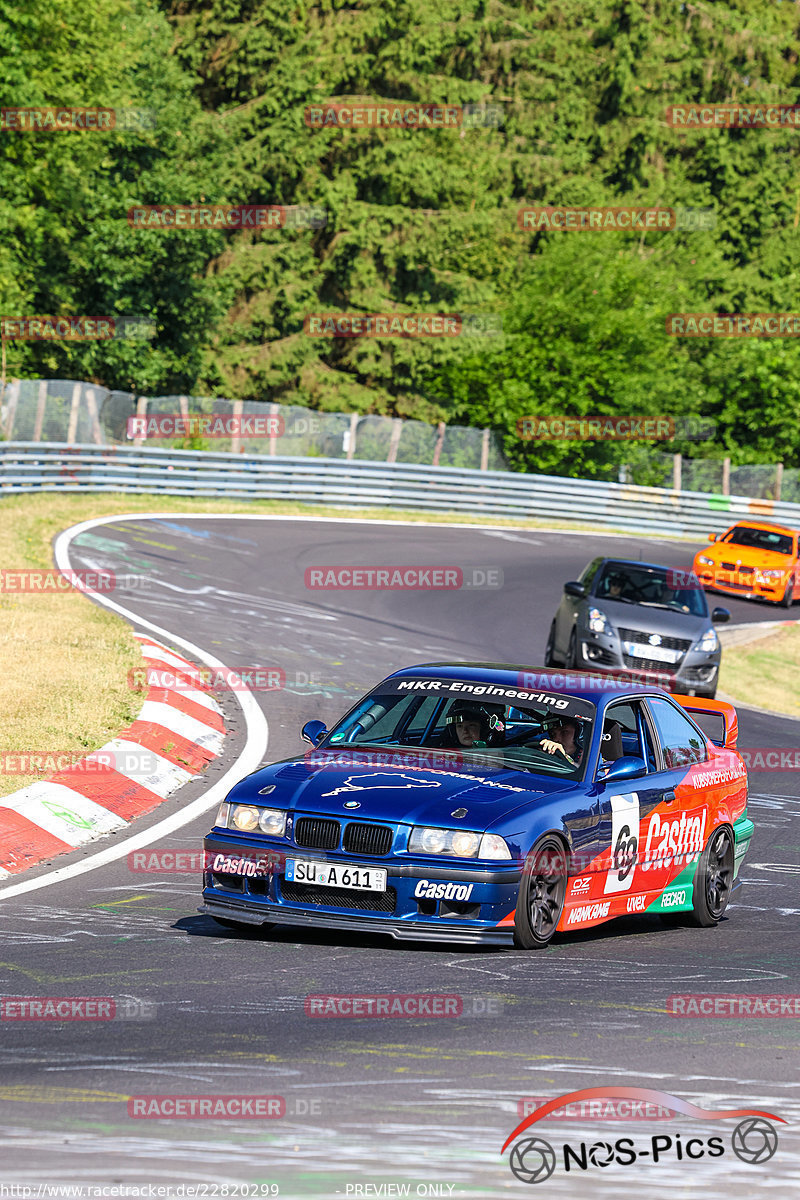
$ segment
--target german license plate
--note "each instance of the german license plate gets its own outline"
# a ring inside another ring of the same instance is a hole
[[[345,888],[368,891],[387,891],[387,870],[341,863],[286,859],[285,868],[285,879],[289,882],[323,885],[328,887]]]
[[[630,642],[624,642],[625,653],[630,656],[644,658],[674,664],[680,657],[680,652],[659,646],[646,645]]]

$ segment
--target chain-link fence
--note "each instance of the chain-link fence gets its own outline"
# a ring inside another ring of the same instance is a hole
[[[5,440],[105,445],[117,444],[288,456],[405,463],[488,470],[508,469],[498,436],[488,429],[352,413],[329,413],[293,405],[175,395],[146,397],[76,381],[52,380],[13,380],[7,385],[0,410],[0,436]],[[729,459],[691,458],[643,450],[618,474],[621,482],[707,493],[738,495],[760,499],[800,502],[800,469],[784,470],[782,464],[732,465]]]
[[[800,469],[784,469],[783,464],[753,464],[733,465],[729,459],[691,458],[659,453],[654,453],[648,460],[647,469],[648,479],[639,478],[640,472],[635,467],[627,473],[627,482],[671,488],[677,485],[680,490],[744,496],[756,499],[792,502],[800,502]],[[676,466],[676,457],[681,459]]]
[[[328,413],[299,406],[175,395],[146,397],[76,381],[52,380],[13,380],[7,385],[0,412],[0,434],[4,440],[56,442],[71,444],[128,444],[253,454],[319,457],[438,465],[488,470],[506,470],[507,464],[498,438],[491,430],[353,413]]]

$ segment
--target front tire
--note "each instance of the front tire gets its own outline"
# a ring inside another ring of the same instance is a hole
[[[514,945],[521,949],[540,949],[547,945],[555,933],[563,908],[566,893],[567,877],[567,854],[563,842],[554,835],[547,835],[537,842],[527,857],[519,890],[514,929]]]
[[[780,607],[789,608],[792,606],[794,599],[794,591],[793,580],[788,580],[783,596],[778,603]]]
[[[716,925],[722,918],[730,897],[734,875],[734,836],[730,825],[722,825],[713,832],[699,861],[694,883],[692,916],[695,924],[704,927]]]
[[[569,669],[574,670],[577,666],[577,639],[576,630],[573,628],[570,638],[565,666]]]

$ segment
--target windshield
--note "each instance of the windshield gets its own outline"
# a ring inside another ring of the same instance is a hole
[[[608,563],[598,581],[595,593],[597,598],[683,613],[706,618],[708,610],[704,592],[697,578],[682,571],[659,567],[638,566],[626,563]]]
[[[531,692],[509,686],[474,682],[467,679],[416,678],[390,679],[359,703],[331,732],[323,746],[332,748],[344,746],[413,750],[440,751],[443,756],[483,764],[572,779],[582,776],[595,713],[593,703],[555,693]]]
[[[764,529],[736,526],[720,540],[725,543],[729,543],[762,550],[766,550],[787,555],[792,553],[793,545],[793,540],[791,536]]]

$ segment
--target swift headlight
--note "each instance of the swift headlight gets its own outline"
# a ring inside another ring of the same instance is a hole
[[[271,836],[282,837],[285,833],[287,815],[286,811],[247,805],[227,804],[229,811],[223,826],[245,832],[262,832]],[[218,819],[218,824],[223,824],[223,810],[227,805],[222,805]]]
[[[714,562],[713,558],[700,554],[697,558],[698,563],[705,565],[713,566]]]
[[[719,640],[715,630],[710,628],[705,631],[698,644],[699,650],[705,652],[712,652],[717,650],[719,645]]]
[[[610,624],[605,614],[599,609],[593,607],[588,610],[588,627],[591,632],[609,634],[612,632]]]

